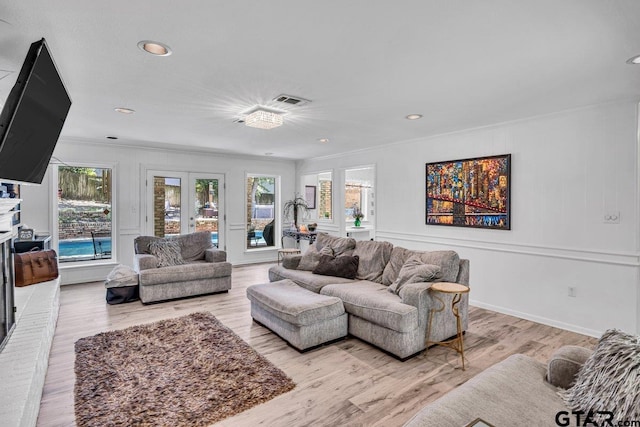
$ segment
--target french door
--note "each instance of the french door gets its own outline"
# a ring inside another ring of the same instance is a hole
[[[147,170],[146,183],[147,202],[146,227],[147,234],[161,237],[184,234],[199,231],[210,231],[212,235],[212,242],[214,246],[224,249],[225,216],[224,211],[224,175],[220,174],[176,172],[177,171]]]

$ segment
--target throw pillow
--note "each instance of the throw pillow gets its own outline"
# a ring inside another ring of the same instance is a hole
[[[361,280],[367,280],[378,283],[382,283],[382,277],[384,269],[390,258],[393,247],[391,243],[383,241],[357,241],[353,255],[359,256],[359,264],[357,278]]]
[[[185,264],[185,262],[182,256],[179,242],[172,240],[158,240],[150,243],[149,246],[150,253],[158,259],[158,267],[162,267]]]
[[[565,345],[554,352],[550,358],[547,365],[547,371],[546,380],[553,385],[565,389],[570,388],[575,382],[579,371],[592,354],[592,350],[580,346],[572,345]]]
[[[608,330],[601,337],[594,351],[581,369],[576,380],[575,385],[561,394],[564,398],[566,404],[570,409],[593,413],[593,420],[602,425],[602,421],[606,419],[606,414],[601,414],[596,411],[611,411],[618,422],[640,419],[640,387],[638,382],[640,378],[640,337],[628,334],[618,330]]]
[[[333,256],[334,254],[332,249],[328,246],[323,247],[320,251],[317,249],[316,245],[310,245],[301,258],[297,268],[299,270],[309,271],[313,271],[320,261],[321,255],[326,255]]]
[[[339,277],[351,279],[356,279],[359,261],[359,256],[341,256],[335,257],[327,255],[322,255],[318,264],[312,273],[316,274]]]
[[[338,237],[329,235],[325,233],[321,233],[317,235],[315,245],[317,245],[318,250],[322,250],[323,247],[329,246],[333,251],[335,256],[347,255],[351,255],[356,246],[356,242],[354,238]]]
[[[385,267],[383,274],[382,281],[383,285],[391,285],[397,278],[400,270],[406,261],[411,257],[416,255],[420,257],[421,261],[425,264],[431,264],[440,266],[442,274],[442,281],[451,282],[456,282],[458,277],[460,262],[459,255],[454,251],[430,251],[426,252],[406,249],[401,247],[394,247],[389,261]]]
[[[411,256],[405,263],[398,274],[398,278],[389,286],[388,290],[393,293],[398,294],[403,286],[408,283],[429,282],[439,281],[442,277],[440,266],[432,264],[424,264],[419,256]]]

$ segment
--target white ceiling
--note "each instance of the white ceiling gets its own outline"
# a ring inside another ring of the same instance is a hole
[[[629,57],[640,54],[640,0],[398,0],[312,1],[308,0],[230,1],[194,0],[113,0],[107,1],[67,0],[4,0],[0,4],[0,100],[5,101],[30,44],[45,36],[74,103],[62,133],[65,137],[119,144],[185,146],[211,150],[299,159],[333,154],[621,99],[640,99],[640,67],[624,63]],[[271,130],[254,129],[233,122],[243,111],[257,104],[276,106],[271,100],[282,93],[311,99],[310,105],[289,107],[284,126]],[[153,57],[137,48],[139,40],[154,40],[166,43],[174,50],[170,57]],[[132,116],[115,113],[114,107],[127,107],[137,110]],[[413,112],[425,115],[423,119],[411,122],[403,117]],[[119,137],[119,141],[106,140],[107,134]],[[330,143],[319,143],[318,138],[330,138]]]

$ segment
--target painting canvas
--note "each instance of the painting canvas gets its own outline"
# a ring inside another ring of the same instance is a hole
[[[511,154],[431,163],[426,163],[426,223],[430,225],[442,225],[510,230],[511,226],[510,217],[510,182]]]

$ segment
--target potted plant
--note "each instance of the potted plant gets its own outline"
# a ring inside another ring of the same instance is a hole
[[[361,225],[361,221],[364,217],[364,215],[360,209],[356,206],[353,211],[354,225],[356,227],[360,227]]]
[[[304,214],[308,212],[309,208],[307,204],[305,199],[300,196],[301,195],[296,194],[294,198],[285,202],[283,206],[283,211],[285,218],[293,217],[294,225],[297,231],[298,227],[298,214],[300,213]]]

